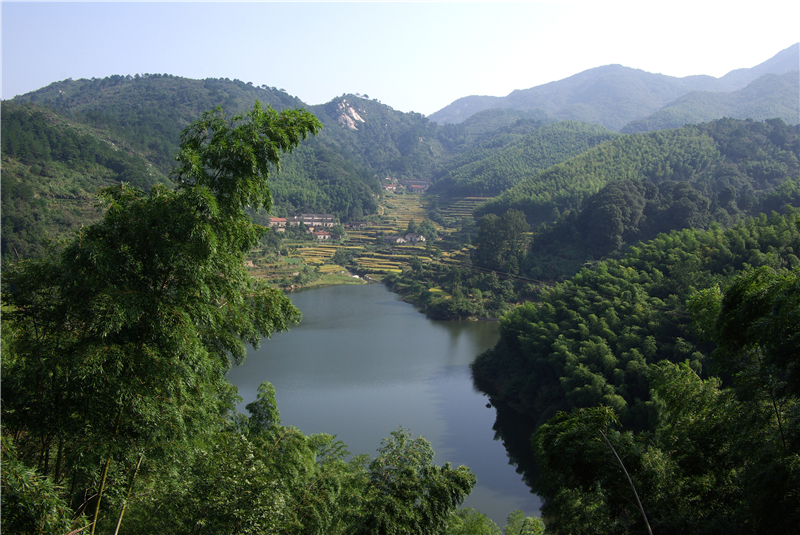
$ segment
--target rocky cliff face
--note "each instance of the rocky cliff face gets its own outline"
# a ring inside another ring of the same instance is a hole
[[[337,119],[338,123],[344,127],[354,130],[358,130],[358,122],[364,123],[365,121],[359,114],[353,106],[348,103],[344,98],[337,106],[337,110],[339,114]]]

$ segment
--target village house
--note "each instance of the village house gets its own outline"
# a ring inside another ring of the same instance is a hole
[[[425,237],[422,235],[413,233],[409,233],[404,236],[405,241],[407,242],[414,243],[419,242],[421,243],[426,241]]]
[[[432,183],[428,181],[418,180],[402,180],[399,182],[401,186],[406,188],[409,192],[414,193],[421,193],[426,191],[432,184]]]
[[[270,228],[274,228],[276,232],[285,232],[285,228],[288,221],[284,218],[275,217],[271,217],[268,224]]]
[[[316,232],[312,232],[313,236],[319,241],[332,239],[332,234],[326,231],[318,231]]]
[[[391,235],[389,236],[384,236],[383,241],[389,244],[396,245],[406,243],[406,240],[402,237],[398,235]]]

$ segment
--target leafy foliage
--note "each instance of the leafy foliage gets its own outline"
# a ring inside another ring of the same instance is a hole
[[[138,161],[144,160],[161,174],[169,173],[180,145],[181,130],[199,118],[203,110],[219,106],[227,113],[244,113],[256,100],[266,102],[277,110],[302,106],[302,102],[280,90],[264,86],[258,87],[237,80],[219,79],[193,80],[167,75],[138,75],[133,77],[116,76],[100,79],[57,82],[41,90],[16,98],[13,102],[23,102],[38,109],[45,109],[71,125],[69,129],[92,129],[114,144],[119,150],[133,153]],[[284,173],[275,173],[273,192],[277,214],[284,215],[300,212],[333,213],[344,220],[374,213],[377,207],[374,196],[379,184],[369,167],[349,153],[338,141],[331,139],[339,125],[334,123],[316,138],[305,143],[285,159]],[[88,194],[97,192],[93,187]]]
[[[501,319],[501,339],[495,348],[479,356],[471,366],[477,386],[492,397],[534,418],[541,424],[560,411],[603,404],[614,408],[625,424],[640,429],[652,426],[646,405],[649,398],[648,366],[663,359],[680,362],[688,359],[698,373],[706,368],[705,357],[709,349],[691,330],[685,303],[698,289],[726,283],[739,270],[762,266],[784,269],[798,267],[796,211],[789,211],[786,216],[760,217],[727,231],[714,225],[706,232],[687,230],[664,235],[632,249],[623,259],[603,261],[593,270],[584,269],[576,276],[544,293],[539,303],[526,303]]]
[[[473,252],[473,264],[495,271],[501,271],[513,274],[517,274],[527,246],[529,227],[522,212],[511,209],[500,218],[491,213],[480,219],[480,228]]]
[[[796,455],[783,445],[782,435],[788,434],[794,447],[798,437],[797,399],[787,400],[785,409],[792,415],[781,431],[766,403],[737,399],[732,390],[721,388],[718,378],[703,380],[686,364],[662,362],[652,369],[653,409],[659,418],[654,433],[636,433],[609,428],[603,422],[614,421],[614,411],[607,407],[575,410],[570,414],[560,413],[540,428],[533,437],[533,444],[542,472],[537,489],[547,500],[542,512],[548,520],[547,532],[556,533],[625,533],[644,530],[645,515],[657,533],[724,533],[744,528],[757,533],[793,533],[798,519],[797,490],[800,486]],[[605,420],[595,417],[602,414],[610,415]]]
[[[248,276],[243,259],[265,231],[251,223],[242,208],[271,204],[266,183],[270,165],[320,126],[312,116],[301,111],[275,112],[256,105],[247,117],[224,118],[219,111],[210,112],[184,133],[175,176],[180,184],[175,191],[156,185],[147,193],[125,185],[105,189],[101,199],[109,205],[101,222],[83,228],[61,253],[16,265],[3,277],[4,325],[10,325],[9,350],[3,361],[4,385],[3,428],[15,435],[22,462],[39,458],[37,469],[57,482],[65,478],[73,480],[71,494],[78,488],[87,489],[73,506],[78,511],[90,505],[94,511],[94,531],[106,487],[124,488],[129,477],[135,479],[142,456],[160,458],[181,455],[189,438],[207,432],[233,401],[232,387],[224,378],[230,364],[244,359],[244,343],[258,345],[262,338],[299,320],[299,313],[285,296]],[[54,467],[48,464],[53,447],[58,451]],[[112,501],[123,500],[124,493],[118,490]]]
[[[245,358],[244,343],[257,346],[262,339],[299,321],[299,312],[284,295],[252,278],[245,269],[244,258],[266,231],[253,223],[245,210],[272,207],[267,180],[282,158],[322,125],[302,109],[277,111],[257,104],[245,115],[227,117],[219,108],[206,113],[183,132],[173,175],[178,187],[153,186],[148,193],[124,184],[102,190],[101,199],[108,205],[102,221],[83,228],[63,249],[40,259],[19,262],[3,277],[3,454],[4,526],[27,531],[118,530],[125,514],[131,531],[145,533],[440,533],[476,483],[468,467],[434,466],[431,444],[400,429],[387,438],[374,461],[360,455],[348,461],[345,446],[328,435],[309,435],[282,425],[272,385],[262,384],[256,401],[247,406],[250,417],[231,414],[236,392],[224,376],[231,365]]]
[[[2,523],[6,532],[23,533],[67,533],[73,524],[72,511],[62,497],[51,480],[39,474],[19,461],[12,441],[3,435],[2,458]],[[81,524],[85,520],[81,519],[76,523]]]
[[[467,496],[477,481],[466,467],[452,468],[448,462],[441,468],[432,464],[434,453],[428,442],[421,438],[412,438],[409,432],[399,428],[383,441],[377,457],[369,463],[367,485],[362,494],[365,504],[352,533],[364,533],[435,534],[444,529],[450,517]]]

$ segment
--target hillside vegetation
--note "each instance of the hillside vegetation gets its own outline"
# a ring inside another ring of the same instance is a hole
[[[762,198],[781,186],[786,180],[798,177],[798,140],[797,127],[789,127],[779,120],[765,122],[722,120],[711,123],[644,134],[622,136],[597,146],[578,156],[530,177],[488,202],[476,212],[477,217],[487,213],[500,214],[511,208],[523,211],[531,223],[553,221],[553,215],[579,209],[588,204],[588,199],[609,183],[620,180],[651,183],[658,186],[667,182],[684,182],[711,202],[724,206],[732,200],[750,208]]]
[[[3,101],[2,106],[2,149],[3,171],[2,194],[2,259],[40,257],[44,252],[43,241],[48,237],[53,239],[64,236],[82,224],[96,220],[100,213],[94,209],[95,194],[102,188],[122,181],[147,190],[157,183],[166,181],[166,177],[156,168],[143,159],[118,148],[112,141],[88,128],[78,128],[46,108],[22,106]]]
[[[245,358],[245,343],[258,347],[261,340],[300,321],[300,313],[284,294],[246,272],[245,259],[265,232],[250,220],[245,208],[271,208],[268,178],[283,152],[290,152],[323,126],[306,111],[262,109],[258,102],[246,116],[227,117],[219,110],[206,113],[183,132],[175,170],[176,188],[154,185],[149,192],[124,184],[104,188],[100,198],[108,205],[101,221],[82,228],[62,249],[39,259],[15,263],[3,276],[2,520],[4,532],[26,533],[112,532],[123,526],[131,533],[243,532],[320,533],[442,533],[461,524],[457,508],[476,484],[468,467],[433,464],[434,453],[428,442],[400,428],[384,440],[374,460],[363,454],[350,458],[345,445],[326,434],[308,436],[281,422],[272,385],[263,382],[246,415],[235,413],[236,393],[226,378],[227,369]]]
[[[620,450],[641,494],[651,520],[671,534],[687,529],[721,534],[735,517],[762,533],[766,525],[788,534],[797,518],[797,444],[800,437],[796,384],[798,327],[797,304],[800,297],[800,214],[794,209],[783,216],[760,216],[726,231],[714,224],[708,231],[687,230],[666,234],[632,249],[623,259],[605,261],[544,292],[540,301],[519,306],[501,320],[501,339],[495,347],[478,357],[471,367],[476,384],[501,411],[519,412],[540,427],[534,440],[538,470],[525,476],[547,501],[544,514],[552,516],[548,529],[558,533],[596,533],[599,520],[605,533],[617,533],[642,523],[627,501],[631,489],[620,479],[603,471],[618,467],[600,441],[600,431]],[[752,301],[768,296],[743,285],[742,280],[776,281],[771,299],[788,300],[787,305],[746,305],[728,319],[730,332],[721,337],[714,335],[721,289],[733,300],[737,283]],[[749,357],[753,341],[732,342],[735,331],[759,320],[766,330],[769,320],[786,330],[760,338],[757,343],[777,347]],[[714,502],[701,501],[692,505],[690,496],[699,494]],[[582,509],[586,500],[594,504],[591,513]],[[737,356],[723,358],[721,346]],[[710,371],[729,379],[723,385]],[[498,422],[515,419],[498,414]],[[511,452],[512,457],[525,457],[525,453]]]
[[[575,122],[564,122],[542,126],[540,122],[532,124],[517,120],[512,126],[501,129],[488,140],[476,144],[473,148],[458,155],[445,165],[444,169],[434,176],[435,190],[458,196],[486,196],[497,195],[536,173],[581,153],[617,135],[603,128]],[[531,126],[523,130],[526,124]]]
[[[686,228],[707,228],[714,221],[728,228],[743,218],[782,210],[785,205],[800,206],[800,167],[798,163],[800,144],[797,127],[790,127],[779,121],[756,122],[752,121],[721,120],[715,122],[682,129],[690,143],[706,143],[708,159],[681,169],[679,165],[690,157],[674,145],[668,154],[678,162],[678,166],[664,167],[660,173],[643,172],[639,177],[612,180],[584,201],[580,209],[561,212],[557,220],[540,228],[533,240],[523,271],[532,278],[559,279],[576,272],[585,262],[618,254],[637,241],[652,239],[659,233]],[[587,179],[595,179],[614,175],[601,165],[590,169]],[[644,155],[633,152],[617,161],[624,166],[628,157],[639,161]],[[531,207],[523,198],[507,207]],[[646,134],[643,140],[648,143],[655,140],[657,134]],[[496,199],[498,213],[507,208],[500,203],[501,197]]]

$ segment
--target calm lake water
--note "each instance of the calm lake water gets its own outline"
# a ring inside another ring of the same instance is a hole
[[[488,514],[501,528],[511,510],[521,509],[529,516],[539,516],[540,501],[529,490],[509,462],[502,443],[494,440],[495,410],[486,407],[487,399],[473,388],[468,365],[477,354],[494,345],[499,336],[496,322],[432,322],[380,284],[336,286],[300,292],[289,296],[304,315],[300,325],[264,341],[258,351],[250,349],[247,361],[227,374],[243,399],[240,409],[255,399],[257,386],[264,380],[273,383],[283,424],[295,426],[307,434],[322,433],[336,434],[353,454],[367,453],[374,457],[382,439],[399,426],[428,439],[436,452],[436,464],[468,465],[476,475],[479,483],[464,505]]]

